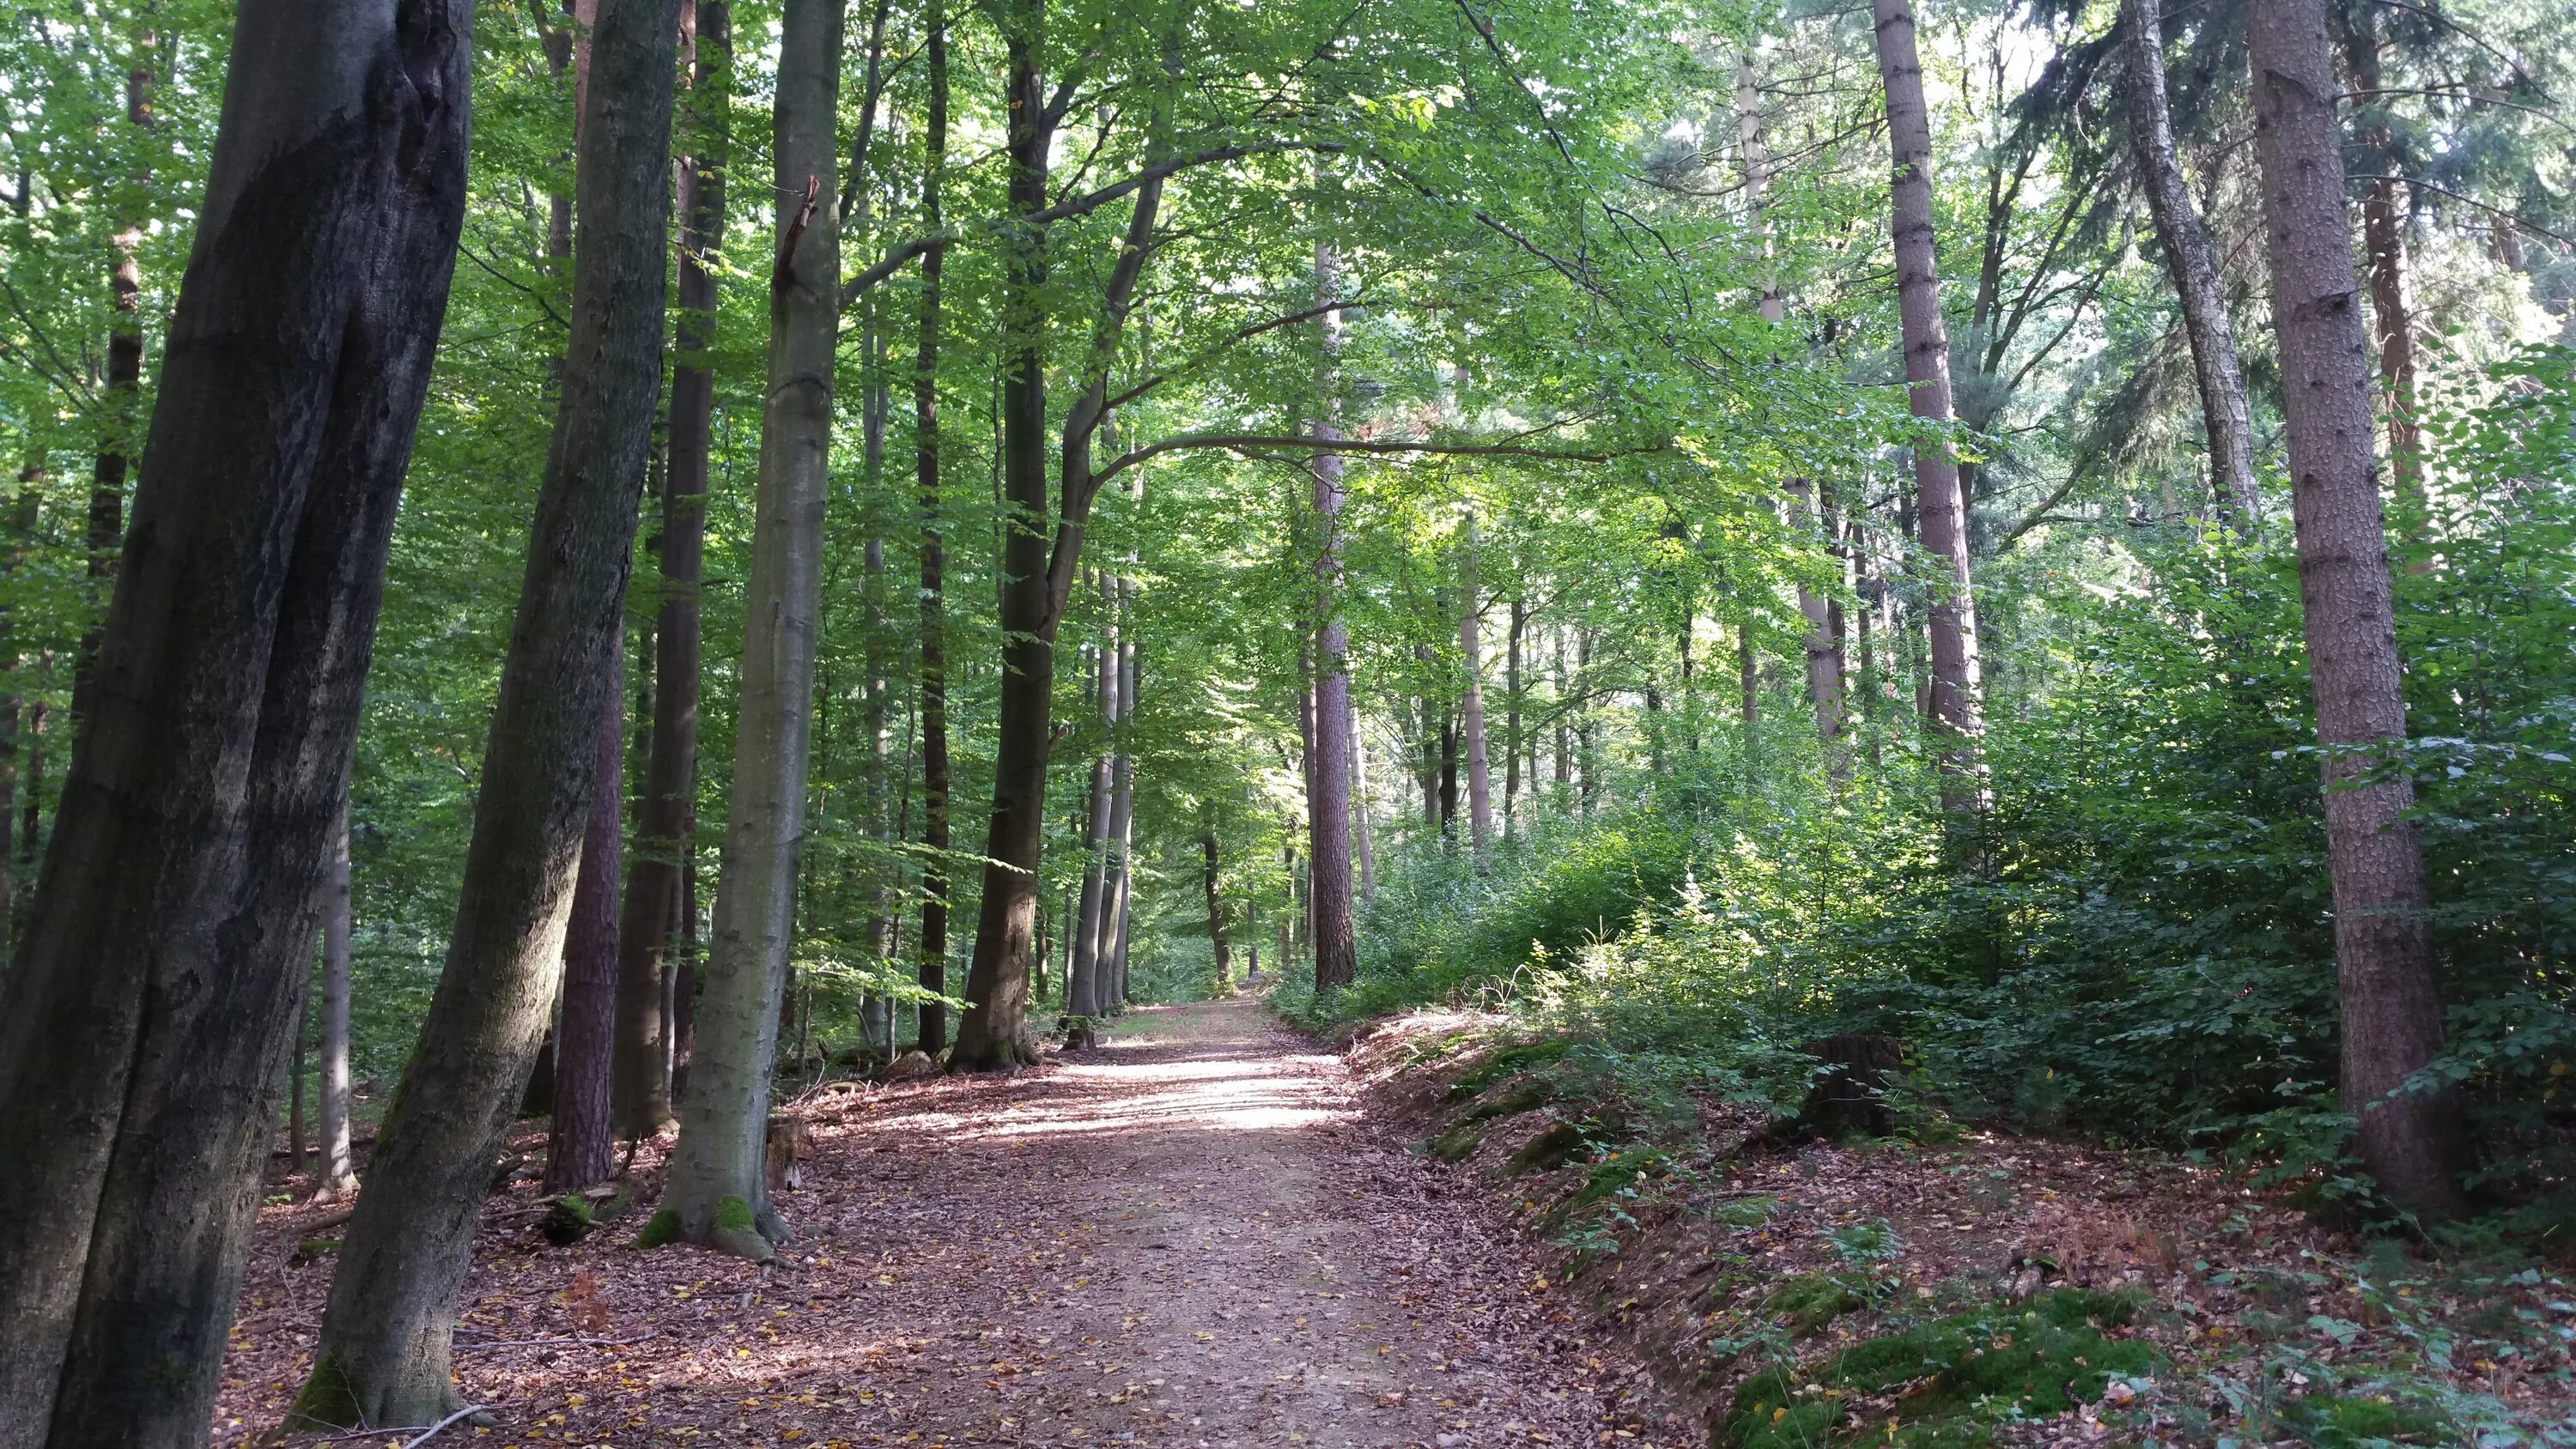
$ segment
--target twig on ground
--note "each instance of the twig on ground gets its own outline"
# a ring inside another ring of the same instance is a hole
[[[401,1449],[416,1449],[450,1426],[475,1414],[485,1412],[486,1406],[476,1405],[467,1405],[404,1444]]]

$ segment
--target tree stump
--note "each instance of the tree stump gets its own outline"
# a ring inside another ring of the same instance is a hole
[[[1894,1122],[1884,1096],[1887,1087],[1903,1070],[1903,1045],[1893,1037],[1870,1033],[1849,1033],[1824,1037],[1804,1048],[1822,1064],[1795,1122],[1796,1133],[1834,1138],[1853,1135],[1880,1137],[1892,1134]]]

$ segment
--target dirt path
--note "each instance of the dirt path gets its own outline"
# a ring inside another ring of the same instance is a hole
[[[468,1400],[500,1406],[483,1444],[586,1444],[1426,1446],[1683,1442],[1641,1421],[1636,1376],[1583,1328],[1589,1317],[1472,1198],[1462,1178],[1416,1158],[1366,1120],[1345,1067],[1277,1029],[1257,1002],[1234,1001],[1137,1012],[1103,1046],[1012,1079],[941,1081],[826,1097],[813,1104],[818,1152],[809,1177],[781,1203],[799,1233],[787,1269],[768,1273],[693,1249],[631,1252],[625,1224],[572,1249],[545,1248],[524,1226],[499,1230],[479,1247],[474,1308],[461,1332],[460,1377]],[[234,1441],[275,1422],[326,1282],[322,1268],[286,1266],[294,1235],[285,1221],[254,1263],[217,1438]]]

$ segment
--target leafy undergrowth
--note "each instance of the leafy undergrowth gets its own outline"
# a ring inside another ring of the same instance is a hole
[[[1932,1120],[1899,1139],[1773,1146],[1763,1108],[1701,1103],[1695,1121],[1626,1097],[1617,1063],[1583,1044],[1512,1037],[1496,1015],[1419,1012],[1381,1025],[1354,1053],[1366,1079],[1417,1123],[1429,1152],[1483,1176],[1547,1242],[1606,1323],[1626,1331],[1674,1393],[1700,1406],[1722,1449],[1899,1444],[1924,1446],[2107,1443],[2255,1445],[2576,1445],[2576,1288],[2545,1264],[2456,1245],[2440,1254],[2337,1234],[2240,1176],[2166,1155],[1961,1130]]]

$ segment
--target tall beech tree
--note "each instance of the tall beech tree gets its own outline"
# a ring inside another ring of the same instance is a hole
[[[59,816],[12,968],[0,981],[0,1156],[29,1211],[0,1244],[0,1445],[190,1446],[204,1443],[282,1081],[310,970],[325,861],[345,795],[393,523],[440,332],[465,201],[471,5],[427,0],[361,5],[248,0],[238,10],[215,153],[169,334],[128,537]]]
[[[2441,1053],[2445,1036],[2412,781],[2403,768],[2407,725],[2373,431],[2371,373],[2363,336],[2326,0],[2269,0],[2248,9],[2247,26],[2273,324],[2280,352],[2301,601],[2319,744],[2334,911],[2343,1108],[2356,1119],[2361,1159],[2390,1198],[2429,1218],[2457,1213],[2465,1202],[2453,1169],[2464,1132],[2455,1088],[2409,1088],[2409,1079]]]
[[[1343,458],[1320,450],[1309,461],[1315,544],[1313,749],[1307,781],[1315,983],[1318,991],[1351,983],[1356,973],[1351,847],[1353,739],[1341,534],[1345,498]],[[1331,306],[1341,297],[1340,262],[1330,242],[1317,242],[1313,261],[1317,395],[1313,434],[1324,445],[1339,439],[1341,317]],[[1207,890],[1220,978],[1226,974],[1225,949],[1217,911],[1215,842],[1208,837]]]
[[[924,253],[914,380],[916,487],[920,516],[919,713],[922,744],[923,858],[921,917],[917,940],[918,983],[931,995],[944,996],[947,990],[951,809],[945,597],[946,561],[942,516],[938,376],[942,342],[945,245],[936,245]],[[927,93],[921,209],[924,232],[937,236],[944,226],[944,192],[950,104],[947,19],[942,0],[930,0],[924,19]],[[947,1008],[943,1002],[924,999],[919,1008],[919,1047],[933,1055],[947,1048]]]
[[[683,858],[694,850],[701,674],[700,590],[713,432],[716,279],[726,212],[725,179],[732,73],[729,0],[682,0],[683,37],[691,52],[692,85],[682,117],[689,148],[676,164],[679,230],[674,359],[669,404],[668,457],[661,478],[652,729],[618,931],[614,1124],[617,1135],[631,1140],[652,1134],[670,1115],[668,1075],[674,1044],[665,1040],[666,1000],[692,1000],[695,981],[677,979],[692,963],[672,955],[673,923],[681,914]]]
[[[764,1164],[771,1072],[787,976],[800,848],[805,828],[824,517],[832,417],[834,343],[841,306],[839,219],[827,182],[836,174],[836,122],[844,30],[835,0],[790,0],[783,10],[773,164],[776,242],[769,274],[770,336],[734,770],[709,954],[697,1017],[697,1051],[653,1238],[677,1237],[766,1262],[788,1231],[768,1197]]]
[[[325,1425],[435,1423],[457,1406],[450,1371],[451,1335],[483,1194],[553,1000],[595,786],[602,718],[615,684],[607,662],[622,645],[623,607],[659,383],[667,273],[668,165],[678,26],[678,0],[601,0],[590,40],[575,181],[576,232],[567,363],[527,550],[525,571],[488,735],[455,926],[429,1014],[379,1138],[340,1253],[310,1375],[294,1409],[293,1422]]]

